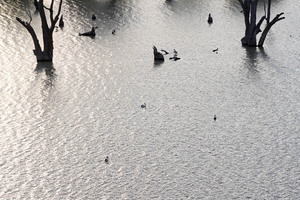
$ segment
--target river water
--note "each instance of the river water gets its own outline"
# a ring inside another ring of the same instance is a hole
[[[31,1],[0,0],[0,146],[0,199],[300,199],[299,139],[300,97],[300,60],[300,23],[299,18],[300,0],[273,0],[272,16],[284,11],[286,19],[275,24],[268,35],[263,49],[242,47],[240,41],[244,33],[244,21],[238,1],[232,0],[79,0],[64,0],[62,10],[65,20],[65,27],[54,32],[54,63],[37,63],[32,53],[33,43],[27,31],[15,20],[16,16],[28,19],[24,9],[35,10]],[[170,52],[163,63],[153,63],[152,45]],[[79,37],[77,33],[89,31],[92,25],[98,26],[95,38]],[[40,36],[39,14],[32,12],[32,23]],[[169,60],[174,48],[181,60],[175,61]],[[210,12],[215,22],[210,25],[206,21]],[[263,13],[263,4],[258,7],[260,17]],[[98,17],[95,21],[90,20],[93,13]],[[144,103],[148,104],[146,110],[140,107]],[[107,164],[104,160],[106,156],[110,157]],[[117,34],[112,35],[113,28]]]

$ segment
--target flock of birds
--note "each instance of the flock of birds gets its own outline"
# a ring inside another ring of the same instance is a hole
[[[158,52],[156,46],[153,46],[154,60],[157,61],[164,61],[164,55],[168,55],[169,53],[168,51],[161,49],[161,52]],[[92,36],[92,37],[96,35],[95,30],[99,27],[95,27],[93,25],[91,31],[86,32],[82,33],[79,33],[79,36]],[[169,60],[171,60],[176,61],[182,59],[178,57],[178,53],[174,48],[173,53],[173,57],[170,57]],[[63,15],[62,15],[59,21],[59,27],[64,27]],[[207,20],[209,24],[213,23],[213,17],[212,19],[210,12]],[[142,110],[143,109],[147,109],[147,104],[145,103],[141,105]],[[109,158],[107,155],[106,158],[105,157],[104,162],[108,164],[109,162]],[[92,16],[92,21],[96,20],[96,17],[94,13]],[[213,120],[215,121],[217,120],[217,116],[215,114]],[[218,48],[216,49],[215,49],[212,51],[216,53],[218,52]],[[113,28],[112,33],[114,36],[116,32]],[[162,51],[164,54],[161,53]],[[57,26],[56,28],[58,28]]]

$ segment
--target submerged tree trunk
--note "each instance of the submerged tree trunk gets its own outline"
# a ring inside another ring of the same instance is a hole
[[[267,35],[267,34],[273,25],[277,22],[285,18],[286,17],[279,17],[285,13],[281,13],[277,15],[276,16],[270,23],[267,24],[267,25],[262,33],[262,34],[259,41],[258,46],[261,47],[263,46],[265,39]]]
[[[266,36],[272,26],[273,25],[278,21],[284,19],[284,17],[279,18],[283,13],[278,14],[271,22],[269,22],[270,18],[271,0],[268,0],[268,6],[266,16],[261,17],[260,21],[256,24],[256,20],[257,6],[258,0],[237,0],[240,2],[241,6],[243,9],[244,18],[245,22],[245,36],[241,39],[242,45],[253,46],[257,46],[256,41],[257,43],[256,37],[259,32],[261,32],[260,28],[265,18],[267,22],[267,23],[266,27],[262,33],[258,46],[263,46]]]
[[[33,28],[30,23],[31,19],[30,22],[26,22],[17,17],[16,20],[25,27],[30,34],[33,40],[35,49],[33,51],[37,59],[37,61],[52,61],[53,57],[53,32],[56,24],[59,18],[60,12],[61,12],[62,0],[60,0],[58,11],[55,17],[53,16],[53,12],[54,0],[52,0],[49,8],[45,7],[43,2],[45,2],[43,0],[39,0],[38,4],[38,8],[40,16],[42,27],[43,41],[43,45],[44,49],[42,51],[42,49],[36,34]],[[46,18],[45,9],[49,10],[50,14],[50,26],[49,26]]]

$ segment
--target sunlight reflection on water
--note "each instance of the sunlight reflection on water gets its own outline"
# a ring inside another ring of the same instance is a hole
[[[168,199],[258,199],[297,199],[299,184],[299,60],[297,25],[298,0],[274,1],[273,14],[285,11],[287,18],[275,25],[266,41],[264,49],[244,48],[240,43],[244,26],[238,1],[220,0],[210,1],[182,0],[162,1],[130,0],[126,1],[106,0],[82,0],[64,1],[63,12],[66,26],[54,33],[54,63],[37,63],[32,53],[33,44],[26,30],[14,20],[17,15],[26,19],[26,13],[19,9],[23,2],[4,0],[0,12],[0,65],[1,69],[0,116],[1,147],[0,162],[0,199],[7,199]],[[176,49],[181,60],[175,62],[169,59],[172,55],[166,55],[163,63],[153,63],[152,45],[170,52]],[[96,38],[79,37],[77,33],[91,30],[91,26],[98,26]],[[32,24],[38,31],[40,26],[38,15],[34,13]],[[214,19],[212,26],[207,24],[207,14],[211,12]],[[107,155],[111,159],[108,164],[103,161]],[[93,13],[98,17],[94,22],[90,17]],[[147,110],[139,107],[147,102]],[[215,113],[218,120],[212,120]],[[114,28],[117,34],[111,34]]]

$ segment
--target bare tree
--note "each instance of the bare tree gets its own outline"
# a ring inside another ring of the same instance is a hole
[[[264,17],[263,15],[257,24],[256,22],[256,18],[257,6],[258,0],[239,0],[240,3],[243,10],[246,30],[245,28],[245,35],[242,39],[241,41],[243,45],[252,46],[259,46],[262,47],[266,38],[267,34],[272,26],[277,22],[285,18],[280,16],[284,14],[285,13],[282,13],[278,14],[270,23],[271,4],[271,0],[268,0],[268,4],[267,13],[266,12]],[[261,35],[260,39],[257,45],[257,41],[256,38],[257,34],[261,32],[260,26],[261,26],[264,20],[266,20],[267,24],[264,30]]]
[[[31,16],[32,15],[28,14],[30,17],[30,21],[26,22],[17,17],[16,20],[25,27],[30,34],[33,40],[35,49],[33,51],[37,59],[37,61],[52,61],[53,57],[53,48],[54,50],[53,41],[53,33],[56,24],[59,19],[59,17],[61,10],[62,4],[62,0],[59,0],[58,12],[57,13],[54,18],[54,16],[53,9],[55,0],[52,0],[49,8],[47,8],[44,4],[44,0],[39,0],[38,3],[38,8],[42,26],[43,42],[43,46],[44,48],[42,50],[40,43],[36,34],[35,31],[31,25]],[[48,23],[45,12],[45,9],[49,11],[50,13],[50,25],[48,25]]]

